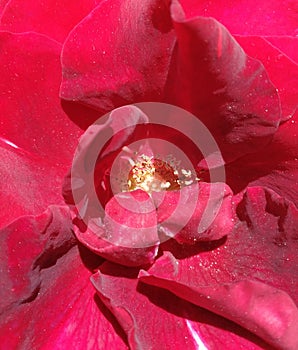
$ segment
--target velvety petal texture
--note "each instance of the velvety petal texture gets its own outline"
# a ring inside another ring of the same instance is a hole
[[[175,191],[153,191],[150,195],[140,188],[133,191],[125,190],[120,186],[128,180],[133,161],[127,152],[117,158],[117,154],[124,150],[129,153],[129,147],[133,140],[141,137],[140,126],[146,127],[150,119],[143,111],[135,106],[125,106],[112,111],[104,124],[92,124],[81,137],[70,174],[65,181],[63,193],[66,201],[72,209],[75,227],[75,233],[79,241],[97,254],[111,261],[128,266],[139,266],[153,263],[157,255],[159,243],[163,240],[173,238],[181,243],[193,244],[197,241],[204,241],[217,240],[230,233],[234,224],[232,204],[232,194],[228,186],[223,183],[217,182],[211,184],[197,181],[191,186],[187,186]],[[150,155],[152,151],[149,144],[143,141],[139,148]],[[127,163],[128,169],[126,173],[120,168],[123,162]],[[152,125],[158,130],[160,125]]]
[[[200,16],[213,17],[222,22],[233,34],[250,35],[286,35],[297,36],[297,30],[298,10],[296,1],[288,0],[280,0],[264,1],[261,3],[257,0],[250,0],[249,2],[244,0],[219,0],[215,1],[205,0],[200,1],[194,0],[180,0],[183,7],[188,17]]]
[[[227,182],[231,187],[234,192],[238,192],[244,189],[248,186],[263,186],[272,189],[281,196],[293,202],[297,207],[298,203],[298,148],[298,113],[296,112],[292,118],[280,126],[278,131],[274,137],[271,143],[258,153],[246,156],[226,166]]]
[[[166,251],[162,257],[147,271],[141,272],[140,277],[144,282],[167,289],[173,293],[193,303],[234,321],[257,335],[276,348],[293,350],[297,348],[298,340],[297,324],[298,311],[297,307],[298,273],[295,258],[297,251],[297,227],[298,214],[297,210],[292,204],[285,201],[274,193],[257,187],[248,189],[243,201],[238,205],[237,214],[240,220],[235,226],[236,230],[218,245],[198,247],[197,254],[193,251],[190,256],[188,251],[172,247],[172,251],[176,258],[170,253]]]
[[[298,170],[298,109],[297,2],[290,0],[250,1],[238,0],[87,0],[82,2],[66,0],[0,0],[0,106],[0,349],[45,349],[104,350],[108,349],[271,350],[298,350]],[[197,128],[198,122],[205,126],[210,138]],[[202,145],[214,145],[206,151]]]
[[[31,31],[44,34],[60,42],[63,42],[72,28],[93,10],[103,0],[85,0],[82,2],[65,1],[57,0],[36,1],[32,0],[28,1],[9,0],[0,18],[0,30],[6,30],[12,32],[27,32]]]
[[[297,85],[298,75],[298,64],[292,61],[293,60],[279,49],[270,44],[270,43],[267,39],[259,37],[253,37],[247,36],[245,37],[237,37],[237,40],[240,44],[247,54],[261,61],[264,65],[271,81],[277,89],[281,104],[283,120],[286,120],[293,116],[298,107],[298,89]],[[290,43],[297,48],[297,40],[295,43]]]
[[[0,32],[2,72],[0,79],[0,88],[2,92],[0,98],[1,109],[0,116],[0,125],[1,161],[0,169],[1,177],[1,226],[20,216],[27,214],[38,214],[45,210],[49,204],[62,204],[61,189],[62,180],[70,166],[78,137],[82,132],[67,116],[61,108],[60,100],[58,96],[61,70],[59,57],[61,48],[60,44],[43,36],[34,33],[16,34],[5,32]]]
[[[92,281],[98,292],[99,296],[116,317],[126,333],[130,349],[196,349],[223,350],[228,349],[235,350],[242,349],[259,350],[264,349],[269,350],[268,346],[258,338],[234,324],[218,316],[177,297],[165,290],[140,283],[136,278],[137,271],[107,263],[102,265],[100,271],[92,276]]]
[[[298,63],[298,53],[297,51],[298,39],[297,37],[287,36],[279,37],[281,36],[269,36],[271,37],[266,37],[266,40],[271,43],[274,47],[278,48],[281,52],[291,59],[296,63]]]
[[[277,93],[261,63],[247,56],[228,31],[218,22],[211,18],[199,18],[186,20],[180,5],[174,3],[172,11],[178,43],[177,48],[173,55],[171,68],[169,74],[167,89],[167,99],[170,103],[177,104],[196,115],[209,129],[217,142],[226,161],[230,161],[240,156],[253,151],[268,143],[278,126],[280,118],[280,107]]]
[[[232,194],[229,188],[223,183],[211,183],[199,182],[195,185],[187,186],[178,191],[170,191],[165,193],[163,200],[157,209],[157,220],[159,224],[159,231],[169,237],[173,238],[178,242],[182,244],[194,244],[199,241],[208,241],[217,240],[227,235],[232,231],[234,224],[234,215],[232,207]],[[154,193],[153,198],[158,198],[159,193]]]
[[[170,19],[167,0],[147,0],[137,3],[131,0],[113,0],[104,2],[99,6],[74,29],[65,42],[62,54],[63,80],[60,93],[62,98],[68,100],[76,100],[93,106],[103,112],[109,111],[119,106],[133,102],[160,100],[163,93],[163,87],[165,83],[172,49],[175,40]]]
[[[1,0],[0,3],[0,17],[2,14],[3,10],[4,10],[6,5],[9,1],[10,0]]]
[[[89,281],[90,273],[82,261],[71,230],[71,222],[68,210],[62,207],[53,207],[38,217],[27,216],[19,219],[1,231],[1,312],[0,317],[1,329],[0,333],[1,345],[3,349],[21,348],[25,350],[34,348],[51,349],[71,348],[76,349],[106,349],[106,343],[117,349],[127,349],[125,343],[114,328],[113,322],[117,330],[117,324],[108,312],[94,296],[94,290]]]
[[[157,217],[154,204],[150,199],[147,193],[140,191],[135,191],[133,194],[126,193],[115,195],[107,204],[105,208],[105,216],[102,224],[101,220],[91,219],[88,223],[88,228],[82,221],[78,220],[74,221],[76,225],[75,229],[76,237],[82,243],[95,253],[111,261],[115,262],[128,266],[138,266],[152,264],[158,252],[159,238],[157,232]]]
[[[4,227],[9,223],[21,216],[26,215],[37,215],[43,212],[49,204],[65,204],[61,192],[61,184],[66,170],[57,167],[46,160],[35,156],[27,152],[5,139],[0,139],[0,175],[1,179],[0,186],[0,227]]]
[[[61,69],[60,58],[61,45],[56,42],[41,35],[33,33],[15,34],[0,31],[0,39],[2,47],[0,57],[3,69],[0,81],[0,86],[2,93],[0,98],[1,106],[1,137],[6,139],[29,152],[42,157],[47,157],[48,161],[59,166],[70,166],[79,133],[80,129],[73,123],[69,119],[62,109],[58,94],[59,90]]]
[[[165,7],[162,1],[158,7],[154,1],[146,1],[126,13],[131,3],[113,1],[100,6],[74,29],[65,43],[62,54],[63,78],[60,94],[63,99],[75,101],[90,105],[103,113],[121,105],[143,101],[161,101],[180,106],[193,113],[204,122],[221,146],[225,160],[229,161],[261,147],[268,142],[279,125],[280,117],[280,106],[276,90],[270,81],[264,68],[259,62],[249,58],[225,28],[213,19],[200,18],[189,20],[185,18],[181,7],[178,2],[173,2],[171,8]],[[135,22],[135,17],[142,18],[145,16],[151,20]],[[134,57],[138,57],[136,68]],[[109,26],[109,33],[103,28]],[[125,65],[119,62],[121,62],[125,56]],[[125,38],[126,46],[121,44]],[[147,50],[139,50],[143,46]],[[104,13],[110,13],[109,18]],[[125,21],[122,20],[125,12]]]

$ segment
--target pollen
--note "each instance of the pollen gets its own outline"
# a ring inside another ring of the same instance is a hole
[[[132,191],[140,189],[149,193],[163,191],[171,191],[178,190],[187,185],[191,184],[198,179],[190,170],[178,169],[173,165],[173,162],[169,162],[165,160],[147,156],[143,154],[137,157],[128,175],[127,184],[128,191]]]

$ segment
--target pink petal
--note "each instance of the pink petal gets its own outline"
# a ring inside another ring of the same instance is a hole
[[[80,209],[81,216],[96,215],[97,217],[101,216],[100,205],[104,206],[112,195],[111,181],[109,177],[113,163],[115,159],[123,147],[133,141],[132,139],[136,136],[136,128],[138,124],[145,124],[148,120],[147,116],[137,108],[132,106],[125,106],[111,112],[107,120],[101,124],[101,118],[87,129],[80,139],[73,161],[72,168],[65,181],[63,189],[63,194],[67,204],[72,205],[75,203],[78,207],[90,207],[89,203],[95,202],[94,206],[93,214],[82,213]],[[100,204],[97,203],[99,199]]]
[[[112,0],[104,2],[99,6],[84,20],[78,25],[65,42],[62,55],[63,75],[63,80],[61,88],[61,98],[68,100],[76,100],[93,106],[103,112],[111,110],[118,106],[134,102],[160,100],[163,93],[163,87],[167,78],[168,67],[174,40],[168,8],[160,0],[146,0],[138,3],[130,0]]]
[[[66,171],[65,167],[57,167],[44,159],[35,156],[19,148],[11,142],[0,137],[0,176],[1,180],[0,185],[0,228],[21,216],[31,214],[36,215],[42,212],[51,204],[64,204],[61,192],[62,179]]]
[[[89,220],[88,227],[81,221],[76,221],[75,233],[78,240],[95,253],[111,261],[128,266],[138,266],[153,263],[158,251],[159,239],[157,233],[157,224],[155,207],[148,194],[139,190],[129,193],[121,193],[114,196],[107,204],[105,208],[105,216],[103,226],[99,220],[93,219]]]
[[[99,4],[103,0],[84,0],[83,2],[67,1],[47,0],[43,2],[31,0],[26,2],[19,0],[10,0],[7,5],[2,15],[0,29],[15,32],[27,32],[31,31],[44,34],[60,42],[64,42],[65,39],[74,26],[90,13],[89,12]]]
[[[293,118],[282,124],[269,145],[256,154],[246,156],[226,166],[227,182],[234,192],[238,192],[249,186],[263,186],[272,189],[285,198],[292,201],[296,204],[298,203],[298,160],[298,140],[297,136],[298,132],[298,112],[296,112]]]
[[[36,217],[32,216],[23,216],[9,225],[1,229],[1,273],[2,277],[1,282],[1,297],[0,303],[1,309],[12,306],[16,302],[21,302],[27,299],[30,299],[39,286],[39,270],[46,265],[52,265],[63,253],[68,251],[76,242],[71,232],[71,224],[70,215],[67,207],[59,207],[53,206],[48,209],[42,214]]]
[[[285,37],[274,36],[272,37],[266,37],[265,39],[269,42],[275,47],[279,49],[282,53],[298,64],[298,52],[297,48],[298,44],[298,37],[285,36]]]
[[[61,97],[67,100],[79,101],[97,108],[102,113],[124,104],[146,101],[161,101],[180,106],[192,112],[204,122],[214,135],[216,140],[221,146],[225,159],[229,161],[262,146],[267,143],[277,127],[280,119],[280,109],[278,96],[263,67],[259,62],[247,57],[226,29],[214,20],[201,18],[190,21],[184,20],[178,5],[172,7],[172,15],[175,21],[175,28],[178,39],[178,46],[173,50],[175,39],[170,24],[161,31],[157,31],[155,22],[140,22],[134,30],[126,30],[130,18],[145,16],[150,19],[155,3],[147,3],[142,9],[138,7],[126,15],[126,22],[116,20],[122,8],[116,0],[101,5],[73,31],[64,46],[62,57],[63,67],[63,82],[61,88]],[[154,14],[168,19],[168,9],[155,7]],[[124,32],[126,45],[121,47]],[[147,50],[138,50],[141,44]],[[104,7],[113,4],[112,10]],[[101,36],[96,35],[98,31],[104,32]],[[105,16],[105,12],[110,12],[110,17]],[[125,66],[121,57],[126,57]]]
[[[56,42],[35,33],[15,34],[0,32],[0,38],[2,49],[0,55],[3,69],[0,80],[0,88],[2,92],[0,99],[2,115],[0,136],[12,142],[22,149],[41,157],[46,157],[49,163],[59,166],[69,166],[71,162],[78,137],[82,131],[73,123],[69,119],[62,109],[60,100],[58,95],[61,76],[60,57],[61,46]]]
[[[94,297],[94,290],[89,281],[90,272],[82,262],[77,247],[73,247],[75,242],[72,235],[68,211],[63,208],[53,207],[42,215],[38,217],[23,217],[1,231],[1,314],[0,319],[1,327],[0,336],[1,346],[6,349],[21,348],[64,349],[68,348],[81,349],[91,348],[104,350],[109,346],[119,349],[127,348],[120,336],[116,332],[112,324],[117,325],[113,319],[101,304]]]
[[[9,1],[10,0],[0,0],[0,19],[2,14],[2,13],[5,8],[5,7]]]
[[[296,1],[288,0],[278,0],[266,1],[250,0],[249,2],[244,0],[217,0],[216,2],[208,0],[196,1],[198,0],[180,0],[181,3],[188,17],[200,16],[213,17],[223,23],[233,34],[250,35],[290,35],[295,36],[297,33],[297,5]]]
[[[172,191],[166,192],[163,201],[158,207],[157,214],[159,225],[159,230],[163,233],[173,238],[180,243],[193,244],[197,241],[204,241],[217,240],[230,233],[233,227],[233,221],[234,221],[231,202],[232,195],[231,191],[225,184],[217,183],[212,184],[208,183],[200,182],[196,185],[187,186],[178,191]],[[155,193],[153,197],[157,195],[160,193]]]
[[[156,262],[148,272],[142,272],[141,277],[144,282],[168,289],[175,294],[183,298],[233,321],[253,332],[273,346],[284,349],[296,349],[298,344],[297,329],[298,319],[297,298],[298,284],[296,278],[298,271],[295,261],[298,249],[297,231],[298,213],[296,208],[272,192],[257,187],[248,189],[244,198],[237,208],[237,213],[240,219],[235,225],[237,229],[224,241],[217,245],[201,246],[197,250],[201,253],[194,255],[196,250],[192,247],[192,255],[184,249],[178,248],[175,252],[177,260],[169,252],[165,252],[163,257]]]
[[[237,40],[243,48],[247,54],[261,61],[264,65],[273,84],[277,88],[281,103],[283,119],[287,119],[293,115],[298,106],[298,89],[297,85],[298,77],[298,64],[294,62],[281,51],[269,43],[267,39],[256,37],[237,37]],[[298,52],[298,40],[290,42]]]
[[[243,348],[253,350],[270,348],[250,333],[243,330],[234,324],[226,320],[183,300],[164,290],[139,283],[135,276],[137,270],[131,270],[108,263],[101,266],[101,271],[92,276],[92,281],[98,292],[99,296],[113,313],[127,334],[130,349],[187,349],[192,350],[196,349],[223,350],[227,349],[236,350]]]
[[[209,129],[219,145],[225,161],[229,161],[261,147],[268,143],[278,126],[280,118],[280,107],[277,93],[261,63],[247,56],[228,31],[220,23],[210,18],[198,18],[190,20],[185,20],[181,9],[177,4],[171,8],[175,24],[175,28],[178,40],[178,44],[173,54],[166,93],[166,101],[180,106],[196,115]]]

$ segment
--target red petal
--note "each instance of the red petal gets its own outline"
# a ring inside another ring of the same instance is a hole
[[[298,89],[297,85],[298,77],[298,65],[290,59],[282,52],[270,44],[267,39],[256,37],[237,37],[237,40],[246,52],[249,55],[260,60],[264,65],[273,84],[277,88],[281,103],[283,119],[287,119],[293,115],[298,106]],[[295,42],[291,42],[291,44],[295,44],[296,52],[298,51],[297,39]]]
[[[5,7],[10,0],[0,0],[0,18],[1,18],[2,13],[5,8]]]
[[[82,243],[95,253],[111,261],[128,266],[138,266],[153,263],[158,251],[159,240],[157,233],[157,227],[155,207],[148,194],[139,190],[129,193],[121,193],[114,196],[107,204],[105,208],[105,212],[104,225],[102,225],[100,220],[92,219],[88,221],[88,227],[84,226],[82,222],[76,222],[75,232],[78,239]]]
[[[1,303],[5,302],[5,308],[1,307],[1,329],[0,336],[1,346],[6,349],[22,348],[63,349],[69,348],[82,349],[90,348],[98,350],[103,350],[110,346],[116,349],[126,349],[124,342],[115,331],[111,322],[115,322],[100,303],[94,297],[94,289],[89,281],[90,272],[82,262],[77,247],[71,248],[74,244],[69,217],[67,210],[54,207],[39,217],[23,217],[1,231],[2,242],[1,247]]]
[[[234,192],[238,192],[248,186],[263,186],[272,189],[285,198],[292,201],[297,204],[298,202],[298,185],[297,181],[298,177],[298,140],[297,136],[298,132],[298,112],[296,112],[293,118],[280,126],[271,143],[261,151],[256,154],[249,155],[226,166],[227,182]]]
[[[101,268],[102,272],[93,275],[92,280],[98,292],[99,296],[111,310],[127,333],[130,349],[181,349],[187,349],[191,350],[198,349],[221,350],[232,349],[230,350],[247,349],[253,350],[262,349],[269,349],[266,345],[251,334],[241,329],[234,324],[226,320],[183,300],[164,290],[139,283],[135,277],[136,270],[129,270],[106,262]]]
[[[79,128],[73,123],[69,119],[62,109],[59,97],[59,86],[61,77],[60,56],[61,45],[43,36],[34,33],[16,34],[0,32],[1,50],[0,57],[3,69],[0,80],[0,89],[2,93],[0,97],[1,111],[1,129],[0,136],[12,142],[22,149],[41,157],[45,157],[49,163],[59,166],[70,166],[77,139],[81,132]]]
[[[75,241],[71,231],[71,224],[70,215],[67,207],[51,207],[39,217],[27,216],[20,218],[1,230],[1,269],[2,273],[1,284],[1,296],[0,301],[1,309],[7,308],[11,306],[16,302],[20,303],[31,298],[39,287],[39,270],[45,267],[43,265],[53,265],[60,256],[74,245]]]
[[[298,44],[298,38],[296,37],[289,37],[291,36],[281,37],[276,36],[274,37],[266,37],[265,39],[270,42],[273,46],[277,48],[285,55],[291,59],[296,63],[298,64],[298,52],[297,48]]]
[[[296,278],[298,272],[297,265],[295,261],[298,250],[297,237],[298,210],[272,192],[265,191],[260,188],[250,188],[237,210],[240,221],[234,225],[237,229],[219,247],[199,247],[201,253],[191,256],[180,248],[176,250],[177,260],[167,251],[162,259],[157,260],[150,270],[142,273],[144,281],[167,289],[179,296],[200,306],[234,321],[258,335],[270,344],[278,348],[289,349],[296,349],[298,342],[297,330],[298,310],[293,300],[298,301],[297,297],[298,285]],[[192,254],[196,253],[192,247]]]
[[[221,24],[210,18],[198,18],[191,20],[185,20],[178,6],[172,9],[178,41],[178,45],[173,55],[167,87],[166,101],[178,105],[195,114],[209,129],[219,145],[225,160],[229,161],[261,147],[269,141],[272,134],[276,131],[280,118],[280,109],[278,97],[275,88],[271,83],[263,66],[257,61],[247,56],[231,35]]]
[[[61,192],[62,179],[66,171],[65,167],[57,167],[46,160],[34,156],[29,153],[24,151],[8,141],[0,138],[0,176],[1,180],[0,185],[0,201],[1,205],[0,216],[0,227],[2,227],[20,216],[32,214],[35,215],[39,214],[45,210],[49,204],[64,204]]]
[[[137,2],[130,0],[112,0],[104,2],[99,6],[84,20],[80,23],[70,35],[65,43],[62,56],[63,72],[63,81],[61,89],[61,97],[67,100],[78,100],[90,105],[94,106],[102,112],[111,110],[118,106],[135,102],[160,100],[163,92],[163,87],[167,78],[168,67],[174,40],[168,7],[164,5],[166,1],[154,0],[148,0]]]
[[[278,0],[266,1],[250,0],[249,2],[245,0],[218,0],[215,2],[208,0],[196,1],[198,0],[180,0],[181,3],[188,17],[201,16],[214,17],[225,25],[233,34],[250,35],[291,35],[295,36],[297,33],[297,2],[290,0]]]
[[[230,233],[233,227],[233,217],[231,201],[232,194],[230,189],[223,183],[215,183],[213,184],[200,182],[196,185],[187,186],[178,191],[172,191],[166,192],[163,201],[158,207],[157,212],[160,232],[172,237],[180,243],[188,243],[193,244],[197,241],[204,241],[217,240]],[[153,198],[160,194],[155,192]]]
[[[61,1],[53,0],[40,1],[28,0],[25,2],[21,0],[10,0],[2,15],[0,29],[15,32],[27,32],[32,31],[44,34],[58,41],[63,42],[73,27],[85,17],[89,14],[89,12],[99,4],[103,0],[85,0],[81,2],[66,0]]]

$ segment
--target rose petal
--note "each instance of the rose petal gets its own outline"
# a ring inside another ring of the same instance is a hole
[[[64,99],[80,101],[99,109],[102,113],[124,104],[142,101],[162,101],[178,105],[196,114],[210,129],[221,146],[226,160],[231,160],[266,144],[278,126],[280,115],[280,108],[277,94],[260,63],[247,57],[228,32],[217,21],[202,18],[190,21],[183,20],[178,13],[178,5],[171,8],[176,22],[175,27],[178,38],[178,46],[172,55],[174,40],[172,30],[167,34],[157,31],[154,23],[146,22],[146,28],[136,28],[129,33],[125,48],[121,46],[123,31],[127,34],[126,27],[128,22],[110,22],[106,23],[108,17],[104,17],[105,8],[103,3],[75,29],[65,44],[62,57],[64,77],[61,89],[61,95]],[[149,53],[143,50],[133,54],[141,39],[144,48],[144,37],[150,37]],[[92,43],[87,38],[104,24],[110,31],[97,39],[97,35],[92,35]],[[121,8],[115,1],[113,5],[113,18],[118,18],[117,15]],[[117,58],[128,57],[124,68],[123,63],[119,64]],[[162,16],[164,9],[156,8],[155,13]],[[148,13],[154,4],[148,2],[146,17]],[[156,65],[156,57],[164,57]],[[134,9],[134,13],[126,16],[128,18],[141,9]],[[138,69],[135,68],[135,56],[139,65]],[[108,78],[101,72],[111,72]],[[134,66],[129,62],[133,58]],[[124,52],[129,47],[130,53]],[[153,34],[156,38],[152,39]]]
[[[11,142],[0,137],[0,175],[1,179],[0,188],[0,228],[3,227],[20,216],[27,215],[36,215],[41,213],[51,204],[65,204],[62,197],[61,192],[62,179],[65,174],[65,168],[53,166],[47,160],[38,158],[27,152],[19,148]]]
[[[212,184],[200,182],[196,185],[187,186],[178,191],[170,191],[165,193],[165,197],[157,209],[157,216],[160,227],[159,230],[165,234],[174,238],[177,242],[182,243],[194,244],[197,241],[202,241],[217,240],[230,233],[233,227],[233,216],[231,202],[232,192],[225,184],[217,183]],[[154,193],[154,197],[159,193]]]
[[[198,18],[191,20],[184,19],[182,9],[177,4],[171,8],[175,24],[175,28],[178,40],[178,44],[173,54],[167,86],[166,99],[169,103],[176,104],[196,115],[209,129],[219,145],[225,161],[229,161],[261,147],[268,143],[278,126],[280,118],[280,109],[278,97],[275,88],[270,81],[264,68],[261,63],[247,56],[228,31],[220,23],[210,18]]]
[[[0,185],[0,228],[6,225],[20,216],[29,214],[36,215],[41,213],[51,204],[64,204],[61,192],[62,179],[66,171],[64,167],[59,168],[45,160],[35,156],[19,148],[11,142],[0,137],[0,176],[1,180]]]
[[[103,0],[84,0],[83,2],[48,0],[42,2],[31,0],[26,2],[19,0],[10,0],[5,9],[2,15],[0,29],[15,32],[27,32],[32,31],[44,34],[60,42],[64,42],[65,38],[74,26],[90,13],[89,12],[99,4]]]
[[[10,0],[0,0],[0,19],[1,17],[1,16],[7,4]]]
[[[94,300],[94,290],[89,281],[90,272],[82,262],[77,247],[73,247],[75,242],[71,230],[71,223],[68,212],[65,208],[52,207],[40,217],[23,217],[1,231],[1,311],[0,322],[1,326],[0,339],[2,347],[8,349],[18,348],[27,349],[37,348],[48,349],[68,348],[79,349],[106,349],[108,345],[118,349],[126,349],[124,342],[115,331],[113,324],[117,325],[101,304]]]
[[[104,2],[99,6],[75,28],[65,42],[62,55],[63,75],[63,80],[61,88],[61,98],[68,100],[76,100],[95,107],[103,113],[125,104],[133,102],[160,100],[163,93],[163,87],[167,78],[169,62],[174,40],[169,11],[166,1],[148,0],[137,3],[131,0],[113,0]]]
[[[138,266],[152,263],[157,255],[159,242],[157,231],[157,224],[155,207],[148,194],[139,190],[129,193],[121,193],[114,196],[107,204],[105,208],[105,216],[103,226],[99,220],[93,219],[89,220],[88,227],[82,221],[76,222],[75,232],[78,240],[95,253],[111,261],[128,266]]]
[[[259,336],[270,344],[279,348],[291,350],[296,349],[298,344],[297,333],[298,310],[296,306],[286,293],[258,282],[252,281],[244,281],[228,284],[204,288],[200,287],[180,285],[178,281],[170,282],[175,278],[175,274],[164,277],[158,270],[148,274],[142,271],[140,275],[141,280],[155,286],[162,287],[191,302],[210,311],[212,311],[237,323]],[[166,263],[161,267],[161,271]]]
[[[242,348],[254,350],[261,349],[270,349],[265,344],[248,332],[241,329],[234,324],[226,320],[183,300],[164,290],[139,283],[135,277],[136,271],[123,268],[106,262],[101,268],[101,271],[92,276],[92,281],[98,292],[99,296],[113,313],[127,334],[130,349],[197,349],[222,350],[226,349],[237,350]]]
[[[101,215],[97,201],[100,200],[102,206],[112,197],[112,190],[109,177],[113,163],[117,155],[125,145],[131,142],[136,133],[136,126],[139,124],[146,124],[148,120],[147,116],[139,109],[133,106],[125,106],[111,112],[108,119],[104,124],[100,124],[100,119],[88,128],[79,140],[79,144],[74,157],[71,171],[66,178],[63,188],[63,194],[67,204],[71,205],[78,204],[82,207],[88,207],[84,213],[80,213],[81,216],[88,216],[88,210],[92,207],[91,203],[95,201],[95,214],[97,217]]]
[[[298,107],[298,89],[297,85],[298,77],[298,65],[291,60],[281,51],[271,45],[267,39],[258,37],[237,37],[237,40],[243,48],[247,54],[261,61],[264,65],[273,84],[277,88],[281,103],[283,119],[287,119],[292,116]],[[297,39],[296,41],[296,50],[298,51]]]
[[[0,136],[31,153],[46,158],[48,162],[58,166],[70,166],[77,139],[81,131],[67,116],[62,110],[58,93],[61,76],[60,57],[61,46],[56,42],[36,33],[15,34],[0,32],[1,48],[0,57],[3,69],[0,80],[0,88],[2,92],[0,97],[1,111],[1,129]]]
[[[293,300],[297,302],[298,283],[296,278],[298,271],[295,259],[298,249],[298,234],[297,230],[298,212],[296,208],[279,197],[275,193],[259,188],[250,188],[236,210],[241,221],[235,224],[236,230],[220,246],[198,247],[199,254],[191,255],[180,248],[176,250],[177,260],[168,252],[164,252],[164,257],[156,261],[152,268],[141,274],[143,280],[147,282],[167,289],[179,296],[198,305],[234,321],[258,335],[270,344],[283,349],[296,349],[298,342],[297,332],[298,310]],[[194,247],[191,254],[195,254]]]
[[[54,265],[57,259],[71,248],[76,243],[71,232],[71,224],[70,215],[67,207],[57,207],[53,206],[39,216],[24,216],[15,221],[8,226],[1,229],[1,273],[2,277],[1,282],[1,296],[0,305],[1,309],[10,307],[15,303],[21,303],[31,298],[39,287],[39,273],[46,265],[50,266]]]
[[[293,118],[282,124],[269,145],[256,154],[246,156],[226,166],[227,184],[231,187],[234,192],[238,192],[244,189],[248,186],[263,186],[272,189],[284,198],[293,201],[297,206],[298,202],[298,148],[298,112],[296,112]]]
[[[298,39],[297,37],[283,36],[284,37],[274,36],[273,37],[269,36],[271,37],[267,37],[264,39],[271,43],[274,47],[278,48],[282,53],[298,64],[298,52],[297,48],[298,44]]]
[[[290,0],[276,0],[259,2],[258,0],[250,0],[249,2],[244,0],[218,0],[215,2],[208,0],[196,1],[198,0],[180,0],[181,3],[188,17],[201,16],[214,17],[225,25],[233,34],[250,35],[291,35],[295,36],[297,33],[297,2]]]

